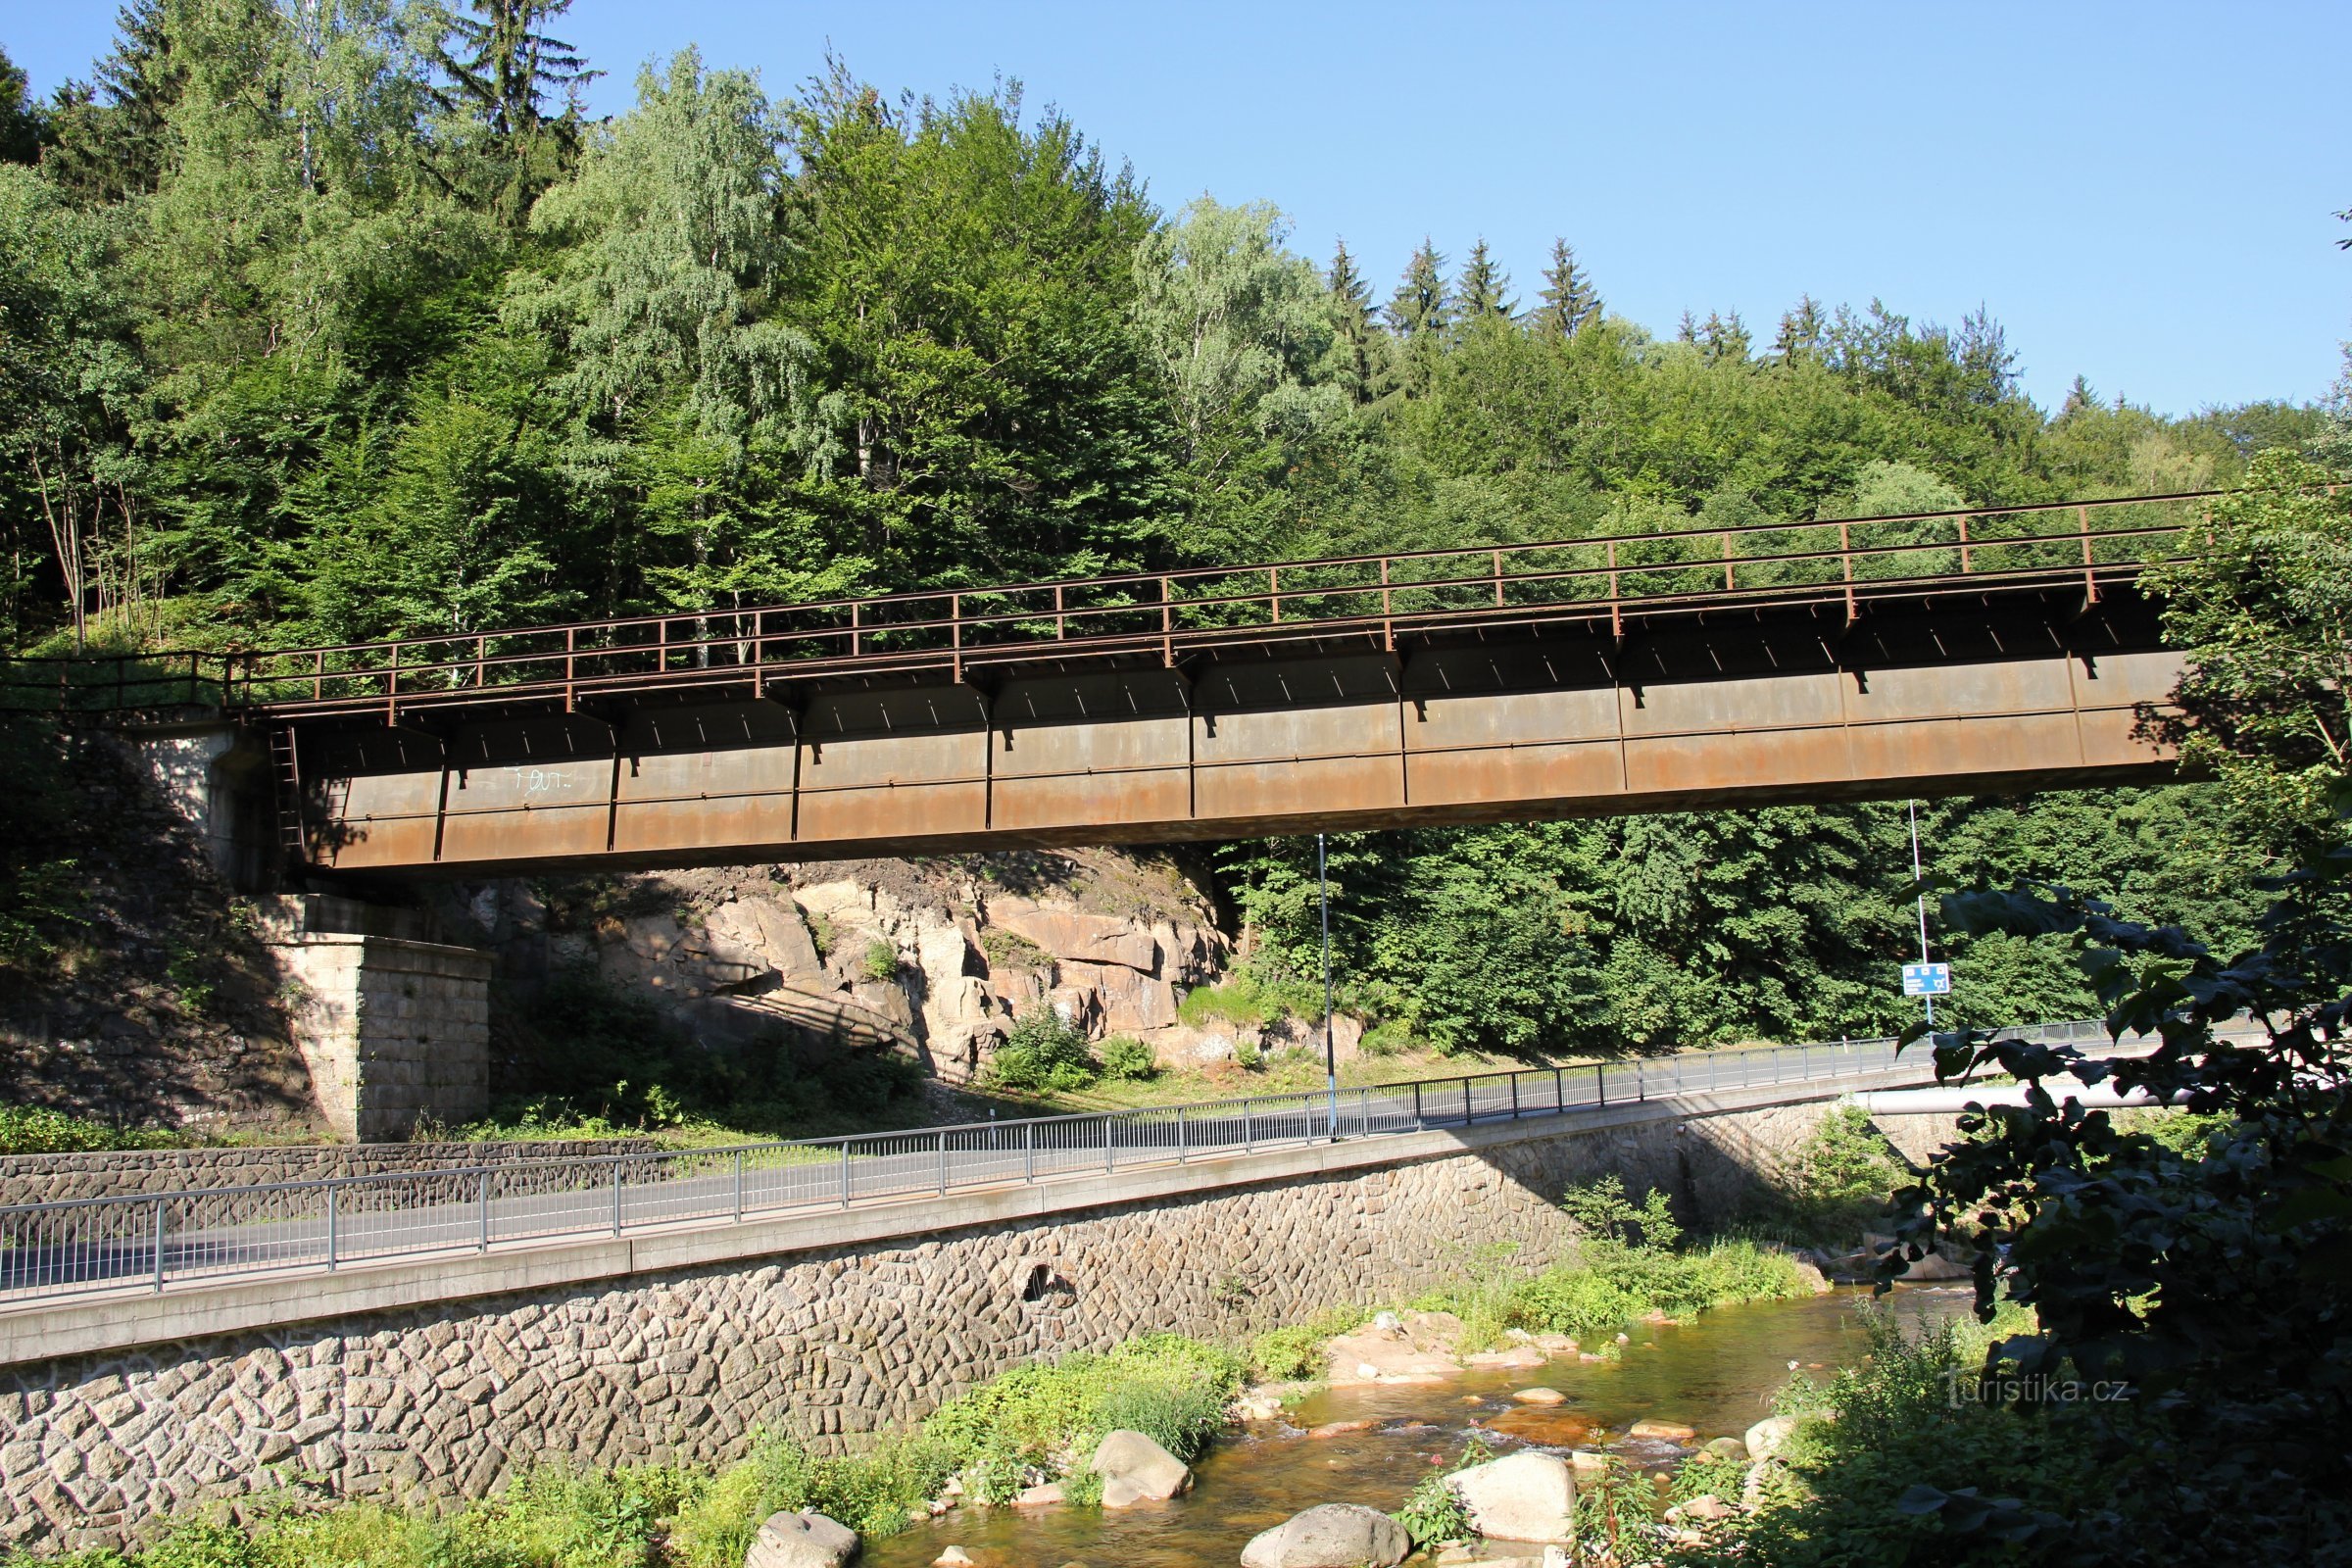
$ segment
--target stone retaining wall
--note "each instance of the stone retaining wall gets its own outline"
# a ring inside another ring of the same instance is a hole
[[[262,1146],[0,1155],[0,1206],[130,1195],[145,1195],[485,1166],[499,1167],[571,1156],[640,1152],[655,1147],[649,1138],[618,1138],[599,1140],[399,1143],[395,1144]],[[452,1183],[403,1184],[404,1192],[426,1200],[452,1200],[468,1195]],[[231,1206],[219,1209],[215,1223],[235,1223],[247,1217]],[[516,1172],[501,1183],[500,1194],[515,1192]]]
[[[1144,1203],[1091,1208],[503,1297],[490,1297],[0,1370],[0,1545],[78,1546],[132,1539],[199,1500],[250,1493],[299,1473],[348,1496],[475,1495],[543,1455],[582,1464],[726,1459],[763,1423],[829,1448],[925,1414],[943,1400],[1027,1359],[1102,1348],[1149,1330],[1231,1338],[1345,1302],[1403,1298],[1459,1274],[1480,1250],[1507,1244],[1530,1268],[1559,1259],[1573,1235],[1556,1202],[1564,1186],[1615,1171],[1633,1192],[1665,1186],[1694,1212],[1732,1202],[1753,1173],[1803,1142],[1825,1106],[1818,1102],[1679,1119],[1666,1114],[1610,1126],[1504,1129],[1513,1141],[1275,1181],[1197,1190]]]

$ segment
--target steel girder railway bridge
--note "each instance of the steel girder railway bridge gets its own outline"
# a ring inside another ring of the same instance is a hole
[[[216,705],[269,742],[282,848],[308,869],[383,874],[623,867],[1180,839],[2134,782],[2171,776],[2172,757],[2151,730],[2180,673],[2136,578],[2199,514],[2202,494],[1208,568],[224,656],[172,656],[10,667],[8,697],[75,709]]]

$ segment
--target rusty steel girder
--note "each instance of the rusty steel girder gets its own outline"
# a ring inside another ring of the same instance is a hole
[[[2151,610],[2127,583],[2097,598],[2052,589],[1914,599],[1854,619],[1838,604],[1762,605],[1646,620],[1423,627],[1412,637],[1356,629],[1301,640],[1213,644],[1171,662],[1148,656],[1002,662],[985,671],[835,674],[609,694],[589,704],[497,700],[401,713],[390,723],[362,714],[288,715],[303,859],[321,871],[476,874],[1190,839],[2135,782],[2171,777],[2174,760],[2148,727],[2170,701],[2181,660],[2162,645]]]

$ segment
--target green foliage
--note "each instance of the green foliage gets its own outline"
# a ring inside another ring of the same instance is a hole
[[[816,1456],[789,1438],[760,1433],[744,1459],[724,1469],[681,1509],[666,1535],[667,1557],[681,1568],[740,1568],[761,1522],[778,1510],[815,1510],[869,1537],[885,1537],[906,1529],[909,1510],[920,1508],[943,1488],[955,1465],[946,1446],[921,1435],[887,1435],[862,1450],[846,1455]]]
[[[1681,1240],[1682,1228],[1672,1215],[1670,1203],[1663,1190],[1651,1189],[1638,1204],[1627,1196],[1621,1176],[1613,1173],[1594,1181],[1566,1188],[1559,1205],[1585,1236],[1630,1249],[1670,1250]]]
[[[2020,1419],[2077,1446],[2109,1500],[2160,1496],[2166,1550],[2225,1541],[2276,1560],[2340,1560],[2348,1518],[2321,1461],[2294,1438],[2352,1414],[2338,1370],[2349,1353],[2333,1258],[2345,1251],[2352,1208],[2346,1097],[2312,1091],[2345,1075],[2345,1020],[2352,1015],[2352,850],[2315,850],[2306,868],[2264,884],[2275,897],[2257,948],[2227,961],[2180,931],[2120,918],[2105,903],[2046,885],[1972,889],[1943,899],[1945,917],[1965,929],[1995,928],[2068,938],[2118,1037],[2153,1037],[2148,1055],[2087,1061],[2075,1047],[2029,1046],[1964,1030],[1936,1040],[1937,1076],[2000,1072],[2032,1085],[2026,1104],[1988,1107],[1895,1199],[1905,1256],[1946,1235],[2006,1264],[1978,1276],[1978,1311],[1988,1318],[2005,1299],[2034,1309],[2036,1332],[2008,1336],[1986,1352],[1985,1372],[2101,1384],[2128,1396],[2082,1404],[2064,1422],[2037,1411]],[[1958,1532],[2023,1543],[2042,1560],[2139,1561],[2141,1529],[2044,1502],[2049,1491],[2016,1491],[2018,1505],[1997,1502],[2011,1483],[1990,1452],[1914,1480],[1904,1518]],[[2213,1119],[2203,1138],[2163,1138],[2052,1096],[2040,1085],[2064,1073],[2173,1099]],[[2246,1045],[2217,1038],[2217,1027],[2244,1015],[2262,1020],[2267,1036]],[[2181,1474],[2200,1477],[2193,1506],[2180,1506]],[[2081,1521],[2072,1532],[2046,1522],[2045,1513]]]
[[[2278,450],[2256,458],[2244,487],[2213,505],[2198,529],[2197,545],[2152,574],[2153,585],[2164,597],[2167,639],[2189,651],[2188,669],[2178,695],[2181,713],[2165,726],[2186,761],[2217,771],[2233,811],[2280,849],[2310,849],[2341,836],[2328,806],[2328,787],[2352,768],[2352,492],[2328,490],[2347,474]]]
[[[1247,1365],[1230,1350],[1172,1335],[1154,1333],[1126,1343],[1107,1352],[1020,1367],[943,1406],[923,1424],[924,1436],[943,1444],[965,1478],[965,1488],[987,1501],[1002,1502],[1036,1477],[1054,1477],[1086,1456],[1104,1433],[1123,1428],[1142,1431],[1182,1460],[1194,1458],[1222,1425],[1229,1400],[1242,1385]]]
[[[1359,1327],[1371,1317],[1370,1309],[1354,1306],[1330,1307],[1302,1323],[1287,1325],[1261,1333],[1251,1341],[1249,1359],[1255,1376],[1270,1381],[1296,1381],[1317,1377],[1324,1369],[1323,1343]]]
[[[1119,1036],[1104,1040],[1100,1047],[1099,1054],[1102,1076],[1115,1081],[1149,1081],[1159,1073],[1159,1063],[1152,1047],[1131,1037]]]
[[[1195,987],[1187,992],[1178,1004],[1178,1020],[1190,1028],[1204,1028],[1218,1023],[1245,1028],[1260,1026],[1287,1011],[1281,999],[1260,977],[1244,968],[1216,985]]]
[[[828,958],[839,944],[839,934],[831,917],[819,909],[807,912],[807,920],[813,948],[820,958]]]
[[[1403,1526],[1416,1551],[1445,1543],[1471,1539],[1474,1534],[1469,1510],[1449,1472],[1432,1471],[1420,1479],[1405,1502],[1392,1516]]]
[[[1039,969],[1052,962],[1052,956],[1034,943],[1004,927],[992,925],[981,931],[980,945],[983,955],[992,968]]]
[[[1810,1294],[1810,1287],[1794,1261],[1783,1253],[1747,1240],[1731,1240],[1680,1253],[1604,1242],[1585,1243],[1574,1262],[1549,1270],[1519,1286],[1512,1298],[1510,1319],[1516,1326],[1588,1338],[1612,1333],[1630,1321],[1659,1313],[1680,1320],[1715,1307],[1748,1301],[1797,1298]]]
[[[1887,1199],[1904,1179],[1906,1164],[1858,1104],[1843,1101],[1831,1108],[1813,1134],[1785,1161],[1774,1183],[1768,1217],[1772,1223],[1802,1239],[1830,1244],[1853,1242],[1867,1223],[1884,1215]]]
[[[2115,1518],[2082,1421],[2084,1406],[2034,1413],[1975,1398],[1974,1363],[1996,1339],[1995,1332],[1950,1325],[1906,1336],[1888,1313],[1868,1317],[1870,1355],[1801,1401],[1816,1418],[1803,1421],[1788,1452],[1788,1471],[1775,1475],[1759,1511],[1729,1524],[1725,1545],[1744,1560],[1784,1568],[1861,1562],[1957,1563],[1992,1550],[2010,1561],[2089,1561],[2098,1548],[2061,1517],[2094,1528],[2147,1529]],[[1964,1511],[1947,1519],[1910,1506],[1906,1497],[1922,1487],[1982,1496],[1991,1506],[1971,1525]],[[2162,1561],[2168,1549],[2155,1541],[2115,1540],[2125,1560]]]
[[[1018,1017],[1004,1044],[997,1049],[990,1065],[990,1081],[1001,1088],[1027,1093],[1079,1090],[1092,1086],[1102,1074],[1102,1064],[1096,1060],[1084,1033],[1050,1005],[1041,1005]]]
[[[868,944],[860,960],[860,971],[866,979],[876,982],[886,982],[896,978],[901,967],[897,949],[886,941],[876,939]]]
[[[125,1129],[38,1106],[0,1104],[0,1154],[53,1153],[180,1147],[181,1137],[161,1129]]]

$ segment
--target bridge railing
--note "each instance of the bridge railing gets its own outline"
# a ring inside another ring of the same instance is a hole
[[[2216,492],[2189,493],[1796,523],[1767,523],[1177,570],[737,609],[710,608],[585,622],[273,651],[86,661],[17,661],[0,678],[0,706],[103,703],[110,689],[131,700],[187,672],[172,690],[217,689],[223,704],[294,712],[384,710],[559,695],[568,703],[597,693],[776,682],[833,671],[953,670],[1026,658],[1179,652],[1220,644],[1361,633],[1392,647],[1396,634],[1452,626],[1595,620],[1700,611],[1726,602],[1843,606],[1971,588],[2076,587],[2092,599],[2161,551]]]
[[[366,1260],[472,1251],[547,1240],[941,1198],[956,1192],[1035,1184],[1322,1143],[1598,1110],[1625,1102],[1845,1077],[1898,1066],[1894,1040],[1884,1038],[1736,1051],[1706,1051],[1575,1067],[1535,1068],[1357,1088],[1307,1091],[1102,1112],[1006,1120],[840,1138],[435,1168],[305,1182],[210,1188],[0,1207],[0,1304],[103,1290],[149,1289],[290,1269],[329,1271]],[[2095,1047],[2107,1039],[2098,1021],[2034,1024],[2004,1035]],[[1924,1047],[1900,1064],[1927,1070]]]

